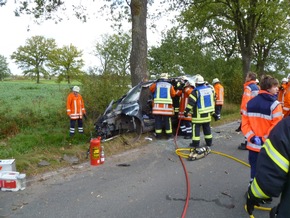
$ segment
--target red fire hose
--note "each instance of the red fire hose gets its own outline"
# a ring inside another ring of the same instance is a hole
[[[186,216],[187,210],[189,202],[190,196],[190,182],[188,177],[188,173],[184,162],[182,158],[182,157],[179,156],[179,159],[182,165],[184,172],[186,180],[186,184],[187,190],[186,198],[182,214],[182,216],[180,217],[185,218]],[[176,141],[180,125],[181,120],[179,118],[179,120],[176,132],[174,139],[174,141],[176,149],[178,149],[179,148]]]

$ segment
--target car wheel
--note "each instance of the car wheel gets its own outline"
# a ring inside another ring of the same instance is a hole
[[[142,126],[141,121],[137,118],[132,117],[131,123],[131,127],[127,132],[123,132],[121,135],[124,142],[124,143],[129,145],[139,140],[142,134],[143,130]]]

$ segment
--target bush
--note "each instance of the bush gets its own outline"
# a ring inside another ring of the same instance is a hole
[[[99,75],[91,74],[92,75],[87,75],[83,77],[82,82],[82,86],[83,90],[81,93],[85,102],[87,112],[91,119],[95,119],[101,114],[102,114],[112,100],[117,100],[122,96],[129,90],[128,86],[129,82],[123,83],[121,77],[115,75],[107,74],[103,75]]]

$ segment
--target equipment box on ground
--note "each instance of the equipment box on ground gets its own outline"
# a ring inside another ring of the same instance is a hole
[[[26,176],[25,174],[21,174],[18,172],[12,172],[6,171],[0,173],[0,187],[1,191],[13,191],[24,190],[26,187]]]
[[[7,171],[16,171],[15,160],[16,159],[0,159],[0,172]]]

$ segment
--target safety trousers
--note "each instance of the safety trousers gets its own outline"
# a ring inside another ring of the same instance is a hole
[[[185,136],[191,136],[192,134],[192,126],[191,121],[187,120],[181,120],[180,125],[181,134]]]
[[[194,147],[199,147],[200,141],[200,131],[201,127],[202,127],[205,140],[207,146],[211,146],[212,144],[212,136],[211,131],[210,122],[205,122],[207,123],[192,123],[192,130],[193,128],[192,137],[192,141],[191,146]]]
[[[78,125],[78,132],[82,134],[84,132],[83,127],[83,123],[82,119],[76,119],[78,120],[74,119],[71,119],[70,122],[70,136],[73,136],[75,132],[75,126],[77,121]]]
[[[219,120],[221,117],[221,115],[222,105],[215,105],[215,113],[217,116]]]
[[[164,125],[165,129],[166,134],[172,134],[172,127],[171,118],[170,116],[158,115],[154,115],[155,117],[155,133],[157,134],[161,134],[162,132],[163,127]]]
[[[251,169],[251,174],[250,172],[251,176],[250,174],[251,179],[254,179],[256,172],[256,168],[257,160],[259,152],[257,152],[249,150],[249,153],[248,158]]]

